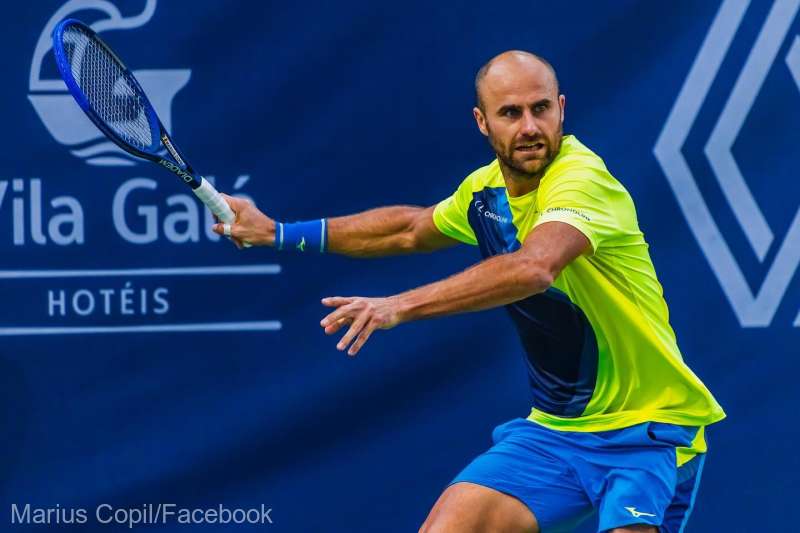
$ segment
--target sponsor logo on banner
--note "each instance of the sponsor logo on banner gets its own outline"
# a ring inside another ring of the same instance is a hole
[[[86,20],[98,34],[110,30],[134,30],[150,22],[156,10],[156,0],[147,0],[140,13],[124,17],[119,6],[105,0],[69,0],[52,14],[38,38],[31,64],[27,97],[48,134],[74,156],[86,161],[86,180],[76,179],[69,195],[51,194],[51,189],[63,189],[64,179],[52,181],[42,177],[0,177],[0,225],[10,229],[0,234],[0,245],[16,260],[25,257],[26,267],[0,271],[7,306],[16,305],[16,313],[4,313],[0,336],[225,331],[278,331],[282,326],[278,320],[218,321],[220,305],[215,287],[236,290],[237,285],[251,290],[253,276],[273,276],[282,272],[278,264],[255,264],[212,266],[161,264],[160,253],[173,246],[225,246],[211,229],[214,217],[174,176],[152,164],[141,165],[137,177],[125,176],[138,161],[109,141],[84,114],[61,79],[45,78],[55,72],[51,41],[52,29],[63,19],[72,16]],[[171,131],[173,98],[189,83],[190,69],[133,70],[166,127]],[[236,177],[225,189],[241,194],[249,179],[247,174]],[[95,242],[87,242],[87,224],[92,221]],[[61,258],[70,258],[72,268],[57,268]],[[131,61],[137,64],[144,59],[132,47]],[[146,176],[151,172],[165,174],[156,180]],[[197,305],[199,299],[208,300],[207,309]]]
[[[654,152],[688,222],[742,327],[766,327],[770,325],[800,264],[800,207],[796,213],[783,239],[777,239],[738,165],[732,148],[772,68],[788,69],[795,84],[800,90],[800,38],[790,31],[800,9],[800,0],[774,0],[747,56],[728,95],[708,139],[703,148],[714,177],[754,256],[766,268],[766,275],[751,288],[741,264],[734,255],[698,184],[697,171],[690,168],[682,150],[745,17],[751,0],[724,0],[713,21],[654,148]],[[794,327],[800,327],[800,312],[794,320]],[[771,250],[775,250],[770,263],[766,261]]]

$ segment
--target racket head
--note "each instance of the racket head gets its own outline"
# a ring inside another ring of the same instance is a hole
[[[86,114],[101,131],[121,148],[135,156],[157,161],[162,158],[157,154],[161,149],[161,136],[163,129],[154,109],[140,85],[131,72],[111,49],[89,26],[75,19],[65,19],[56,26],[52,34],[54,54],[59,71],[69,91]]]

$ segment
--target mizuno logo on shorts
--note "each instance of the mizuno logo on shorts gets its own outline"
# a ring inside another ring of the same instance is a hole
[[[654,514],[643,512],[637,511],[635,507],[625,507],[626,510],[629,511],[634,518],[639,518],[644,516],[649,517],[653,517],[657,516]]]

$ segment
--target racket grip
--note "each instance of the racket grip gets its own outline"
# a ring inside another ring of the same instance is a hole
[[[235,214],[227,203],[211,183],[207,180],[201,177],[201,185],[197,188],[193,190],[195,194],[223,223],[230,224],[235,223]],[[251,243],[245,241],[241,244],[246,248],[252,247]]]
[[[193,190],[196,196],[211,210],[213,214],[217,216],[221,222],[231,224],[235,221],[235,214],[227,203],[220,194],[210,182],[204,178],[200,178],[201,182],[200,186]]]

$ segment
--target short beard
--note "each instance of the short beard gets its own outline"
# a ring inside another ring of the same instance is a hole
[[[509,154],[504,154],[500,147],[496,146],[493,140],[492,133],[487,124],[488,137],[490,145],[495,153],[502,167],[508,171],[511,178],[516,180],[527,181],[541,178],[544,174],[549,166],[559,153],[563,135],[563,127],[560,126],[556,136],[556,146],[551,148],[547,139],[546,147],[547,151],[544,158],[544,163],[538,171],[532,172],[528,172],[516,164],[513,159],[513,151]]]

